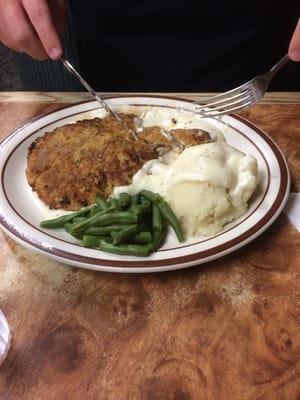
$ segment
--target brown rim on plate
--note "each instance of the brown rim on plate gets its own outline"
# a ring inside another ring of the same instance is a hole
[[[245,217],[238,222],[229,228],[225,229],[217,234],[201,240],[197,242],[195,242],[185,245],[181,245],[180,248],[181,249],[197,245],[205,242],[211,240],[212,236],[214,238],[221,236],[240,225],[247,219],[257,210],[264,200],[267,194],[269,188],[270,182],[270,168],[264,155],[255,142],[248,137],[241,131],[227,124],[229,126],[249,141],[257,150],[261,155],[265,163],[268,174],[268,182],[263,196],[257,206],[253,209],[251,213],[247,213]],[[45,234],[45,231],[38,228],[29,221],[24,218],[14,207],[9,198],[6,191],[4,183],[4,173],[7,165],[10,159],[18,148],[21,145],[32,136],[36,135],[40,130],[45,128],[53,124],[52,122],[32,132],[21,141],[13,149],[5,161],[1,176],[1,181],[5,197],[11,208],[19,217],[23,221],[34,229],[44,234]],[[75,246],[82,247],[80,243],[71,242],[52,235],[47,231],[47,236],[59,241],[67,244],[71,244]],[[59,122],[66,118],[74,117],[74,116],[82,114],[82,112],[76,112],[65,117],[55,120],[55,122]],[[161,252],[175,250],[179,248],[179,247],[168,248],[157,250],[157,252]],[[138,107],[147,107],[149,104],[132,104],[129,106]],[[166,108],[175,109],[175,106],[164,106]],[[189,112],[191,111],[187,109],[182,109]],[[162,106],[156,106],[161,108]]]
[[[138,267],[147,268],[185,264],[213,256],[217,257],[219,253],[221,253],[233,247],[238,248],[245,242],[250,241],[251,237],[265,228],[270,221],[275,217],[286,194],[289,182],[289,176],[286,163],[279,149],[273,140],[259,128],[244,118],[235,115],[230,116],[240,121],[252,129],[268,143],[274,154],[279,165],[281,176],[280,187],[275,200],[266,214],[256,224],[240,235],[210,249],[203,250],[199,252],[187,255],[158,260],[148,260],[145,258],[135,261],[122,259],[120,266],[120,260],[110,260],[84,256],[59,249],[29,236],[20,231],[6,219],[4,215],[0,215],[0,222],[7,231],[22,242],[26,243],[35,249],[62,259],[95,266],[120,268],[125,267]],[[57,110],[43,114],[33,119],[13,132],[0,143],[2,146],[11,139],[21,130],[28,126],[33,122],[59,111],[86,103],[90,103],[90,101],[83,102],[63,107]],[[190,103],[194,101],[176,97],[147,95],[143,96],[130,95],[128,96],[114,96],[106,97],[111,99],[120,98],[131,98],[138,97],[147,98],[168,99]],[[51,122],[49,125],[62,119],[94,110],[88,110],[72,114]],[[29,135],[18,144],[18,146],[39,130],[49,126],[47,124]],[[5,166],[1,174],[1,180],[3,185]],[[28,222],[12,207],[14,211],[28,224]],[[130,106],[146,106],[142,104],[130,104]],[[148,106],[165,107],[162,105],[146,105]],[[11,155],[10,154],[5,163],[6,164]],[[74,243],[66,242],[69,244],[74,245]],[[174,108],[171,106],[164,106],[170,108]],[[39,230],[34,225],[34,229]],[[61,240],[56,237],[55,240]],[[268,170],[269,165],[266,163]],[[200,242],[191,244],[195,245]],[[193,110],[185,110],[190,112]]]

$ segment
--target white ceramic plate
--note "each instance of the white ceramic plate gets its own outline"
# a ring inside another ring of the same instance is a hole
[[[0,309],[0,365],[6,359],[8,352],[10,348],[11,340],[11,332],[7,321],[2,311]]]
[[[172,232],[168,236],[167,240],[163,248],[146,258],[119,256],[92,249],[83,248],[64,232],[44,230],[39,227],[39,222],[46,217],[41,209],[34,203],[33,197],[25,176],[27,149],[35,139],[58,126],[88,117],[92,117],[98,107],[96,102],[92,101],[64,108],[31,121],[8,136],[0,145],[0,164],[1,178],[0,201],[0,222],[5,232],[26,247],[67,264],[97,270],[116,272],[151,272],[178,269],[207,262],[227,254],[245,245],[262,233],[277,217],[286,203],[289,193],[290,179],[287,164],[281,152],[270,137],[248,121],[236,116],[225,116],[223,122],[212,120],[205,120],[212,130],[221,128],[228,143],[245,152],[254,155],[258,161],[259,177],[258,189],[252,199],[247,214],[226,227],[223,232],[208,238],[198,237],[179,245]],[[110,106],[117,110],[128,105],[133,109],[149,106],[174,109],[179,108],[189,111],[194,110],[193,102],[172,98],[149,96],[128,96],[126,97],[114,97],[107,100]]]

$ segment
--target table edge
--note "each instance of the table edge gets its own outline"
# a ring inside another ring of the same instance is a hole
[[[0,93],[0,102],[12,102],[16,103],[21,102],[55,103],[73,103],[90,99],[91,98],[89,94],[85,92],[35,92],[13,91],[9,92],[5,91]],[[202,99],[217,93],[189,92],[190,93],[181,92],[151,92],[147,93],[135,92],[99,92],[100,96],[121,95],[133,94],[138,95],[143,95],[147,94],[163,96],[176,96],[193,100]],[[260,104],[300,104],[300,92],[268,92],[260,102]]]

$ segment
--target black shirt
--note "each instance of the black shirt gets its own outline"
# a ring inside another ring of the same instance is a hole
[[[226,90],[242,83],[259,73],[265,72],[286,52],[300,12],[300,0],[232,0],[228,1],[172,0],[123,0],[96,1],[71,0],[71,6],[78,32],[78,43],[81,72],[98,91],[213,91]],[[274,81],[273,89],[300,90],[300,64],[290,63]]]

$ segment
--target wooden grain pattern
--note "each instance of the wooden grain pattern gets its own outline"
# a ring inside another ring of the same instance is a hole
[[[4,139],[7,135],[32,119],[37,117],[45,113],[53,111],[60,108],[63,104],[39,103],[30,103],[18,102],[14,104],[7,102],[2,101],[0,104],[0,140]]]
[[[248,246],[222,259],[203,266],[175,272],[138,275],[111,274],[87,271],[61,265],[42,256],[34,254],[0,233],[0,306],[6,314],[13,331],[13,344],[7,360],[0,368],[0,399],[49,400],[89,399],[112,400],[299,400],[300,394],[300,236],[282,214],[268,231]],[[273,136],[285,152],[294,171],[295,187],[300,185],[297,156],[289,156],[293,149],[299,149],[299,106],[259,106],[249,110],[246,115]],[[32,115],[48,110],[50,104],[0,103],[1,137]],[[54,109],[59,105],[51,104]]]
[[[298,398],[300,387],[300,247],[299,235],[282,216],[264,236],[234,255],[201,267],[170,273],[126,276],[91,272],[63,267],[40,256],[33,255],[10,240],[2,239],[2,275],[7,278],[1,282],[1,307],[5,310],[14,332],[13,348],[0,371],[0,399],[9,399],[128,399],[235,399],[292,400]]]
[[[277,143],[287,159],[292,178],[292,191],[300,191],[300,105],[280,105],[257,105],[240,114],[245,117],[268,133]]]

